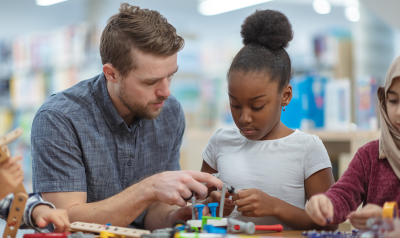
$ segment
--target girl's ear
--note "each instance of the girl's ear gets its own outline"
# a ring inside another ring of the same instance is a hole
[[[282,98],[281,103],[282,105],[280,106],[285,106],[289,105],[290,102],[292,98],[292,87],[289,83],[282,91]]]

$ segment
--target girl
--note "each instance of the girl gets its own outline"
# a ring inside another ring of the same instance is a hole
[[[202,154],[203,158],[202,172],[218,173],[222,181],[240,190],[233,199],[238,207],[232,212],[235,204],[226,199],[225,214],[230,217],[245,221],[251,221],[257,224],[282,224],[286,230],[291,229],[310,229],[319,228],[307,215],[304,210],[305,203],[309,197],[315,194],[324,192],[330,188],[334,182],[329,158],[324,146],[319,138],[297,130],[293,131],[284,125],[280,120],[281,112],[289,103],[292,97],[292,88],[289,83],[291,76],[291,61],[285,49],[292,38],[293,34],[290,22],[284,14],[271,10],[258,11],[247,17],[242,26],[241,34],[243,38],[244,47],[235,56],[227,74],[231,112],[237,128],[217,130],[210,139]],[[220,193],[215,191],[210,194],[208,202],[219,201]]]
[[[306,210],[310,217],[318,224],[322,225],[326,224],[326,220],[333,219],[333,223],[339,223],[349,219],[353,226],[359,229],[366,229],[366,220],[371,217],[376,216],[382,216],[382,208],[383,204],[388,201],[396,201],[400,204],[400,122],[400,56],[394,60],[388,71],[384,87],[379,88],[378,92],[379,104],[379,110],[382,126],[382,133],[380,139],[368,143],[359,149],[346,171],[335,185],[324,194],[320,194],[311,198]],[[354,212],[362,202],[365,206],[361,211]]]

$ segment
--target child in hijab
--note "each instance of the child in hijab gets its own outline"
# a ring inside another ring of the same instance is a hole
[[[400,204],[400,96],[400,57],[397,57],[392,63],[388,70],[384,87],[379,88],[378,92],[379,104],[379,110],[382,126],[382,131],[380,139],[368,143],[359,149],[343,175],[325,194],[319,194],[311,197],[306,208],[307,213],[315,223],[324,226],[328,223],[337,224],[349,219],[352,225],[358,229],[365,229],[368,218],[373,217],[382,217],[382,205],[388,201],[395,201]],[[359,211],[356,210],[362,202],[365,206]]]

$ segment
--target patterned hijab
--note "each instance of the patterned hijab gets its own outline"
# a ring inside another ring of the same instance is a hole
[[[380,87],[378,90],[379,106],[380,117],[382,126],[382,131],[381,136],[379,142],[379,159],[387,158],[391,166],[399,179],[400,177],[400,132],[389,120],[386,106],[387,92],[395,78],[400,77],[400,55],[391,64],[387,73],[384,87]]]

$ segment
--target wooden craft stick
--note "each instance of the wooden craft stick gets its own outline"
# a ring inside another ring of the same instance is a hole
[[[151,231],[138,229],[120,227],[103,225],[99,224],[89,223],[79,222],[75,222],[71,224],[70,229],[71,232],[75,232],[80,231],[84,232],[99,233],[102,231],[108,231],[116,235],[124,236],[127,238],[134,238],[141,237],[142,234],[149,234],[150,232]]]
[[[0,147],[8,144],[12,142],[16,139],[21,136],[23,132],[22,128],[17,128],[15,130],[0,138]]]
[[[19,193],[14,193],[14,199],[7,219],[7,223],[3,234],[3,238],[15,238],[19,227],[22,220],[23,215],[28,196],[27,194],[22,192],[17,192]],[[22,185],[19,185],[23,187],[24,192],[25,190]]]

